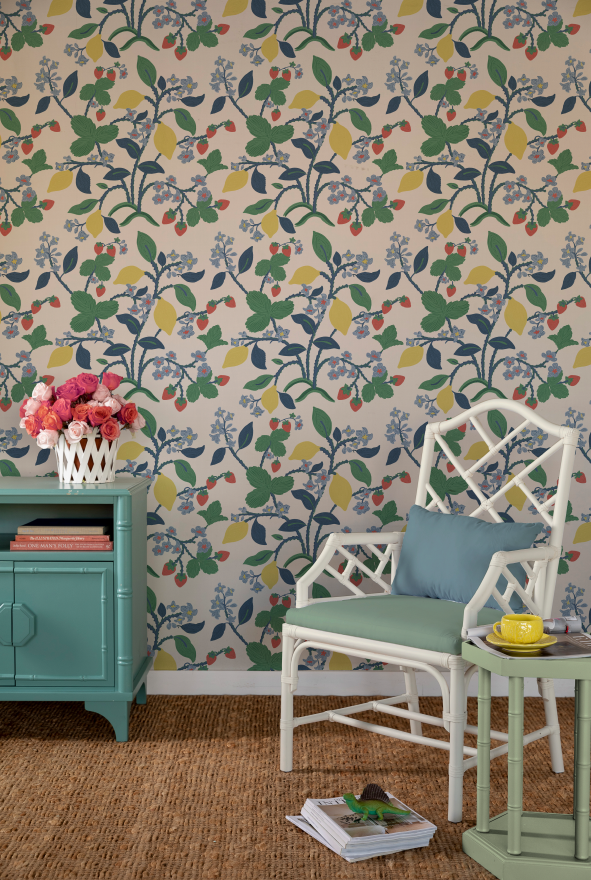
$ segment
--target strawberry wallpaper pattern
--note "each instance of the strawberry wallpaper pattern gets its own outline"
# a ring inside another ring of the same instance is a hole
[[[426,421],[456,414],[481,399],[518,399],[552,419],[583,429],[575,480],[584,485],[590,460],[585,374],[591,363],[591,334],[585,297],[591,282],[588,247],[591,150],[585,132],[591,109],[587,62],[591,0],[521,0],[511,5],[460,0],[445,8],[439,0],[274,0],[173,0],[152,6],[139,0],[3,0],[0,15],[0,127],[2,142],[0,294],[0,475],[53,473],[53,453],[33,446],[19,424],[19,404],[39,380],[59,383],[76,368],[122,374],[125,396],[139,406],[147,426],[119,449],[119,472],[150,477],[148,649],[158,669],[205,670],[221,658],[221,669],[280,669],[282,621],[295,596],[295,578],[313,561],[329,531],[399,529],[412,502]],[[591,511],[585,486],[575,484],[562,557],[555,612],[576,613],[590,629],[587,576],[578,556],[591,539]],[[479,475],[484,493],[501,486],[518,465],[541,455],[549,441],[544,431],[527,430]],[[440,452],[432,478],[458,514],[471,509],[468,487]],[[446,434],[455,453],[474,461],[481,455],[476,436],[466,429]],[[353,668],[347,659],[310,650],[307,668]],[[540,500],[555,490],[556,474],[539,466],[532,473]],[[507,494],[506,521],[528,514],[528,500],[516,489]],[[492,411],[488,426],[500,438],[508,429],[501,413]]]

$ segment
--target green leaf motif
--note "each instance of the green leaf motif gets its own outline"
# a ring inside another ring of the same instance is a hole
[[[313,56],[312,65],[312,72],[317,81],[325,88],[329,88],[332,81],[332,71],[330,65],[323,59],[317,56]]]
[[[371,134],[371,123],[365,112],[360,108],[351,108],[349,111],[351,121],[355,128],[369,135]]]
[[[329,240],[323,234],[318,232],[315,230],[312,237],[312,243],[313,249],[317,257],[324,262],[328,263],[332,256],[332,246]]]
[[[498,59],[492,56],[489,56],[487,65],[487,69],[490,77],[494,83],[502,88],[505,84],[507,80],[507,70],[504,64]]]
[[[496,233],[489,230],[487,242],[489,252],[494,259],[501,263],[505,262],[507,255],[507,246],[503,238]]]
[[[324,438],[329,439],[332,433],[332,422],[328,414],[319,408],[314,407],[313,410],[312,419],[313,425],[318,434]]]
[[[383,175],[391,171],[401,169],[403,166],[397,163],[397,154],[395,149],[391,149],[386,152],[382,158],[374,159],[372,164],[376,164],[380,169]]]

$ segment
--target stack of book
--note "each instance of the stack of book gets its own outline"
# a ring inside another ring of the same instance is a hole
[[[437,829],[435,825],[422,817],[388,792],[384,792],[372,783],[362,794],[354,797],[358,801],[367,801],[367,793],[374,795],[378,790],[380,799],[384,804],[396,808],[398,812],[384,812],[381,819],[374,815],[364,818],[362,813],[350,809],[344,797],[321,799],[307,799],[300,816],[285,816],[289,821],[349,862],[356,862],[377,856],[386,855],[409,849],[427,846]]]
[[[49,551],[104,552],[113,550],[113,544],[108,533],[108,525],[101,521],[95,520],[65,519],[67,518],[51,519],[40,518],[18,527],[15,540],[10,542],[10,550],[27,552]]]

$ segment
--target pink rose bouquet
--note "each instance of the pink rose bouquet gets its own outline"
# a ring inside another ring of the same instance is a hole
[[[109,442],[117,440],[124,429],[135,431],[145,426],[145,420],[138,412],[135,403],[131,403],[116,392],[123,378],[114,373],[104,372],[100,377],[90,373],[83,373],[71,378],[56,388],[40,382],[34,387],[31,397],[25,399],[20,406],[20,427],[25,429],[30,436],[37,439],[37,445],[42,449],[53,448],[58,442],[61,433],[69,445],[78,443],[95,429]]]

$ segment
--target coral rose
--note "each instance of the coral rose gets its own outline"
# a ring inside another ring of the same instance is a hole
[[[43,426],[40,420],[36,416],[32,415],[21,420],[20,427],[25,429],[29,435],[33,437],[37,437],[41,431]]]
[[[95,392],[99,384],[98,377],[93,374],[82,373],[77,376],[76,381],[84,388],[84,393],[90,395]]]
[[[48,430],[44,429],[37,435],[37,444],[40,448],[45,449],[53,448],[57,444],[59,436],[58,431],[54,430]]]
[[[102,384],[106,386],[110,391],[116,390],[119,386],[121,382],[122,377],[117,374],[109,372],[103,372],[101,379]]]
[[[112,414],[110,407],[100,405],[92,408],[89,411],[88,418],[91,425],[96,426],[102,425],[107,419],[111,418]]]
[[[53,431],[59,431],[63,427],[63,423],[61,418],[57,413],[53,411],[49,411],[43,418],[43,429]]]
[[[88,417],[88,413],[90,408],[88,404],[76,404],[72,409],[72,418],[78,421],[85,421]]]
[[[58,415],[62,421],[69,421],[72,417],[72,411],[69,400],[63,398],[59,398],[52,406],[52,411]]]
[[[103,401],[110,397],[110,392],[108,388],[103,384],[99,384],[94,392],[93,391],[92,399],[98,401]]]
[[[25,402],[23,416],[31,416],[37,413],[41,406],[41,400],[30,398]]]
[[[84,392],[84,388],[75,378],[71,378],[56,389],[56,396],[59,398],[64,398],[68,400],[74,400],[81,396]]]
[[[65,436],[70,443],[76,443],[89,431],[89,427],[85,421],[73,420],[65,430]]]
[[[53,386],[49,386],[42,382],[38,382],[35,386],[32,392],[32,397],[37,400],[44,401],[50,400],[54,395],[54,390]]]
[[[146,425],[146,421],[142,415],[138,413],[137,418],[133,422],[129,424],[130,429],[135,432],[135,431],[140,430]]]
[[[44,403],[43,403],[37,411],[36,416],[41,420],[43,420],[47,414],[51,411],[50,406]]]
[[[108,441],[115,441],[120,435],[121,430],[118,423],[115,419],[111,418],[103,423],[100,428],[101,435]]]
[[[126,424],[130,424],[135,421],[138,415],[136,405],[133,403],[127,403],[121,408],[120,415],[120,420]]]

